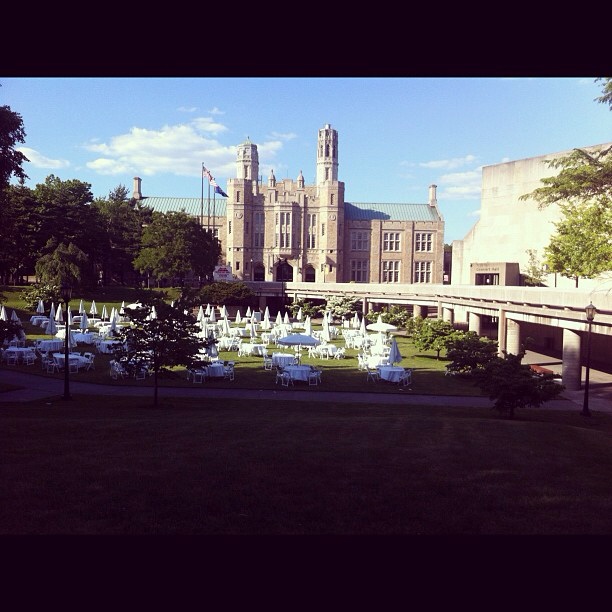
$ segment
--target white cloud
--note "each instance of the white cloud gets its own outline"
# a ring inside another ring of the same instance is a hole
[[[95,159],[86,163],[86,167],[98,173],[105,175],[120,175],[130,174],[148,176],[165,173],[181,176],[199,176],[203,162],[218,181],[235,174],[236,154],[236,145],[224,145],[215,137],[229,130],[226,126],[213,120],[209,117],[198,117],[189,122],[173,125],[166,125],[158,129],[150,129],[134,127],[127,133],[118,135],[104,142],[92,141],[83,146],[87,151],[100,155]],[[283,147],[282,141],[278,138],[258,145],[258,150],[262,166],[273,164],[276,155]],[[285,139],[293,137],[289,134],[284,134]]]
[[[267,137],[273,139],[278,139],[288,141],[297,138],[297,134],[296,134],[292,132],[288,133],[283,133],[273,132]]]
[[[473,155],[467,155],[463,157],[440,160],[434,160],[427,162],[418,163],[420,167],[434,169],[443,169],[450,170],[475,163],[477,158]]]
[[[54,169],[70,168],[70,162],[66,160],[53,159],[46,157],[35,150],[27,147],[17,147],[16,149],[25,155],[35,168]]]
[[[197,107],[188,107],[182,106],[177,109],[179,112],[192,113],[197,111]]]
[[[445,174],[438,178],[438,185],[443,189],[438,197],[440,200],[444,199],[451,200],[474,199],[480,199],[481,193],[482,173],[480,168],[475,170],[458,173]]]

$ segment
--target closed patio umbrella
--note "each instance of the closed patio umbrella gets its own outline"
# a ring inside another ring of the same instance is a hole
[[[42,299],[39,299],[36,311],[39,314],[43,314],[44,312],[44,303]]]
[[[196,320],[199,322],[204,318],[204,310],[202,305],[200,305],[199,308]]]
[[[209,322],[214,323],[216,322],[216,318],[215,309],[213,306],[210,310]]]
[[[240,310],[237,310],[236,316],[235,319],[235,324],[238,325],[241,323],[242,319],[241,317]]]
[[[58,304],[57,310],[54,317],[56,322],[62,322],[63,320],[63,316],[62,305],[63,304],[59,303]]]
[[[105,303],[102,308],[101,317],[103,321],[107,319],[108,317],[107,308]]]
[[[47,335],[48,334],[54,336],[56,335],[58,330],[55,318],[54,316],[50,316],[49,319],[48,323],[45,330]]]
[[[79,315],[81,315],[86,312],[85,311],[84,303],[83,299],[81,299],[79,305],[78,311]]]
[[[95,303],[95,300],[92,300],[91,306],[89,312],[92,315],[97,315],[98,313],[97,307]]]
[[[8,316],[4,305],[2,305],[0,309],[0,320],[6,321],[8,320]]]
[[[311,318],[310,316],[306,316],[304,334],[310,336],[312,335],[312,327]]]
[[[89,324],[87,315],[85,311],[83,311],[81,317],[80,323],[79,326],[81,330],[86,331],[88,328]]]
[[[390,345],[390,350],[388,358],[389,362],[393,365],[400,362],[403,358],[399,350],[396,338],[394,336]]]

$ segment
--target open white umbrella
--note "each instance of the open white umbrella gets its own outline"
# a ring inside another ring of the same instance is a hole
[[[366,326],[367,330],[372,331],[384,332],[385,333],[391,331],[397,331],[397,327],[383,322],[381,315],[378,315],[378,318],[376,322]]]
[[[44,303],[42,299],[39,299],[36,311],[39,314],[44,314]]]
[[[85,311],[83,311],[81,317],[80,323],[79,326],[81,330],[85,331],[88,329],[89,323],[87,315]]]
[[[388,361],[393,365],[400,362],[403,358],[399,350],[396,338],[393,336],[390,346],[390,350],[388,358]]]
[[[92,300],[91,306],[89,312],[92,315],[97,315],[98,313],[97,307],[95,303],[95,300]]]

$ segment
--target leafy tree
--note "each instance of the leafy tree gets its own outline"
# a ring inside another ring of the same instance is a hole
[[[58,246],[53,238],[48,245],[48,252],[39,259],[36,264],[36,273],[43,283],[60,286],[67,284],[74,287],[81,285],[83,277],[83,271],[88,261],[88,256],[75,245],[71,243],[67,246],[61,242]]]
[[[451,373],[471,375],[476,371],[483,368],[486,364],[497,356],[498,346],[497,342],[485,337],[480,337],[475,331],[461,331],[457,330],[447,345],[447,358],[452,361],[446,367],[447,371]]]
[[[151,223],[145,229],[142,235],[140,252],[134,261],[134,266],[143,273],[151,274],[159,282],[162,278],[179,279],[181,286],[187,273],[191,271],[201,277],[210,276],[221,254],[220,242],[201,226],[196,219],[184,212],[153,213]]]
[[[367,313],[366,320],[371,323],[376,321],[380,314],[382,322],[401,328],[405,328],[410,324],[409,322],[412,318],[410,312],[406,306],[400,305],[390,305],[383,310],[378,312],[374,311]]]
[[[537,250],[533,249],[527,249],[527,253],[529,258],[524,275],[524,283],[528,286],[543,286],[546,274],[540,261],[537,256]]]
[[[124,344],[114,352],[114,357],[136,367],[144,358],[148,361],[153,372],[154,384],[154,406],[158,405],[158,390],[159,378],[164,375],[171,376],[175,375],[171,368],[182,365],[190,368],[198,359],[198,351],[216,341],[212,339],[199,338],[196,334],[200,329],[195,316],[189,310],[180,298],[172,306],[157,298],[153,297],[142,301],[142,307],[130,311],[131,326],[123,328],[119,333],[119,338]],[[157,315],[152,317],[153,311]]]
[[[10,341],[17,337],[18,338],[23,335],[23,329],[21,325],[17,322],[9,320],[8,321],[0,320],[0,344],[3,344],[5,340]]]
[[[22,184],[28,176],[23,170],[22,166],[24,162],[30,161],[24,154],[15,148],[18,143],[24,143],[26,135],[21,115],[11,110],[9,106],[0,106],[0,192],[8,186],[12,176],[17,177]]]
[[[500,412],[508,415],[510,419],[514,418],[515,410],[526,407],[539,407],[545,402],[555,398],[562,392],[564,386],[554,382],[551,376],[540,376],[534,375],[529,366],[521,363],[525,353],[523,349],[517,356],[503,351],[503,357],[498,356],[487,362],[483,368],[474,371],[475,384],[488,395],[491,400],[495,400],[494,407]]]
[[[104,230],[103,242],[104,246],[101,252],[100,268],[103,283],[116,282],[123,284],[133,281],[136,273],[133,263],[139,252],[143,228],[150,223],[153,210],[139,201],[129,197],[127,187],[120,185],[110,192],[108,198],[100,198],[93,201],[93,206],[98,210]]]
[[[602,95],[594,100],[600,103],[607,104],[612,108],[612,77],[599,77],[594,80],[597,82],[602,80]]]
[[[25,288],[21,293],[21,298],[29,310],[35,310],[40,299],[45,303],[49,303],[49,308],[51,302],[57,303],[61,297],[61,293],[60,286],[54,284],[37,282]]]
[[[435,350],[437,354],[437,359],[439,359],[442,350],[447,348],[454,339],[455,330],[451,323],[440,319],[424,319],[423,322],[416,331],[413,337],[413,341],[416,348],[420,350]]]
[[[293,316],[296,316],[301,307],[302,313],[304,317],[310,316],[312,318],[317,316],[320,314],[323,307],[319,304],[317,304],[311,300],[306,299],[302,298],[298,298],[289,306],[289,310],[290,310]]]
[[[406,332],[407,336],[412,337],[418,335],[421,327],[424,323],[425,318],[418,316],[416,317],[410,317],[406,320],[405,327]]]
[[[327,311],[331,313],[332,317],[340,319],[345,318],[349,318],[354,315],[355,312],[361,312],[362,307],[359,299],[346,295],[340,295],[336,296],[332,296],[326,301],[326,305],[321,309],[321,313]]]

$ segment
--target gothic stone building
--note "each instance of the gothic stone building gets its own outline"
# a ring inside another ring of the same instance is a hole
[[[224,256],[220,264],[229,265],[236,279],[260,281],[349,282],[364,283],[443,283],[444,222],[437,205],[435,185],[430,186],[428,203],[360,203],[344,201],[344,182],[338,181],[338,132],[328,124],[318,132],[315,185],[306,185],[301,171],[296,180],[288,179],[277,180],[272,170],[265,186],[259,178],[258,146],[248,140],[237,147],[236,178],[228,179],[227,198],[203,198],[186,198],[142,197],[140,178],[135,177],[133,197],[160,212],[183,210],[200,218],[200,222],[219,238]]]

